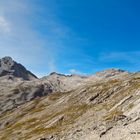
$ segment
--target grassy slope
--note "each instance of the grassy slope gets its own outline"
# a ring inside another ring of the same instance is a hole
[[[91,84],[80,88],[74,91],[69,92],[65,93],[54,93],[46,97],[41,97],[29,102],[24,105],[22,105],[18,108],[11,111],[8,111],[0,115],[0,123],[4,122],[5,125],[4,128],[0,129],[0,140],[8,140],[12,138],[20,140],[31,139],[29,138],[35,139],[44,135],[49,135],[56,134],[62,137],[72,129],[79,120],[82,120],[82,116],[89,111],[93,112],[93,117],[91,114],[91,120],[96,121],[97,118],[105,122],[113,122],[115,117],[119,116],[124,114],[123,107],[126,106],[125,110],[131,110],[133,107],[133,102],[139,98],[139,95],[135,95],[136,90],[140,89],[140,74],[135,74],[135,75],[128,77],[124,80],[116,79],[112,79],[94,84]],[[132,97],[118,106],[112,110],[111,109],[123,99],[132,95]],[[94,101],[90,101],[90,98],[96,95],[97,93],[100,95],[93,100]],[[81,128],[83,124],[83,130],[84,128],[84,121],[80,122]],[[103,109],[104,113],[100,113]]]

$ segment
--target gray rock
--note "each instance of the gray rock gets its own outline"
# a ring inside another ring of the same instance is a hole
[[[21,78],[25,80],[29,80],[36,79],[37,77],[29,71],[28,70],[27,71],[25,67],[18,63],[11,59],[13,58],[10,57],[5,57],[1,59],[0,60],[0,77],[3,76],[10,75]]]

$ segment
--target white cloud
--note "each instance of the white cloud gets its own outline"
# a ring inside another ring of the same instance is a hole
[[[78,74],[83,75],[87,75],[87,74],[75,69],[70,69],[69,72],[71,74]]]
[[[78,70],[74,69],[70,69],[69,71],[71,74],[75,74],[79,73]]]
[[[0,16],[0,32],[5,32],[3,33],[8,32],[10,31],[10,26],[8,22],[4,17]]]
[[[44,73],[43,71],[45,68],[46,73],[56,70],[55,63],[55,50],[53,49],[56,44],[49,38],[47,36],[42,39],[39,34],[37,30],[32,28],[32,25],[29,23],[31,22],[30,17],[33,17],[35,13],[36,8],[31,6],[33,5],[32,4],[25,0],[26,1],[20,1],[16,0],[10,1],[12,0],[8,0],[6,1],[0,1],[0,57],[9,56],[14,57],[12,58],[26,66],[29,70],[34,71],[32,70],[36,69],[39,71],[36,73]]]
[[[39,76],[44,73],[48,73],[53,71],[57,71],[56,61],[58,61],[56,57],[60,57],[61,53],[68,51],[72,49],[68,46],[67,48],[65,43],[67,39],[71,41],[71,37],[75,39],[76,38],[70,28],[64,25],[62,21],[57,16],[57,7],[55,10],[55,1],[53,5],[50,0],[46,2],[48,3],[44,6],[35,2],[27,0],[4,0],[0,2],[0,33],[4,28],[5,32],[4,34],[0,34],[0,57],[7,56],[11,56],[17,61],[21,63],[30,70],[34,72],[34,69]]]

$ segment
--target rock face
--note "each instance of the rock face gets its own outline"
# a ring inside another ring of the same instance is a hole
[[[33,78],[33,80],[28,80],[24,78],[23,73],[19,76],[17,71],[21,72],[19,68],[19,64],[7,57],[1,60],[0,95],[0,140],[49,140],[113,140],[126,140],[133,139],[135,140],[140,139],[139,131],[140,133],[140,73],[131,73],[118,69],[108,69],[89,76],[71,75],[67,75],[59,74],[54,72],[49,75],[39,79]],[[13,77],[13,79],[5,77],[8,76]],[[27,70],[22,66],[23,67],[22,71]],[[13,67],[14,65],[18,65],[17,67]]]
[[[36,76],[29,71],[26,70],[25,67],[18,63],[11,59],[13,58],[9,57],[5,57],[1,59],[0,60],[0,76],[11,75],[16,77],[23,78],[25,80],[31,80],[37,78]]]
[[[105,78],[118,75],[122,73],[129,73],[127,71],[119,69],[116,69],[112,68],[114,69],[109,69],[98,72],[96,72],[96,76],[102,77],[106,77]]]

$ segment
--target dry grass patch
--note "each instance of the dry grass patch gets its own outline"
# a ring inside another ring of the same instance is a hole
[[[113,119],[120,115],[123,115],[123,112],[120,110],[116,109],[110,112],[104,116],[104,120],[106,121],[115,120]]]

